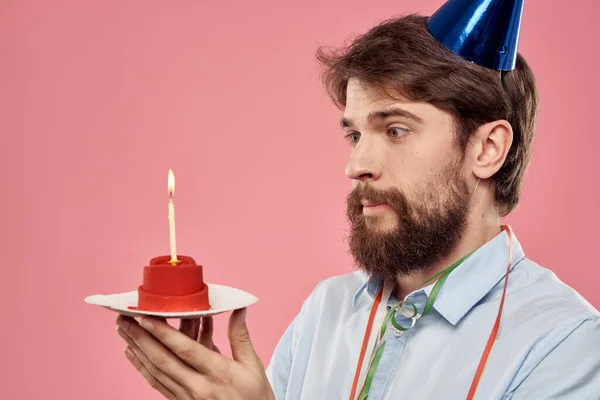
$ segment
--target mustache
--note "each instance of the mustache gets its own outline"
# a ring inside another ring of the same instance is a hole
[[[378,204],[384,203],[393,206],[406,203],[406,197],[402,191],[398,188],[376,189],[371,185],[362,183],[358,185],[348,194],[347,199],[348,206],[358,207],[362,206],[361,201],[366,201]]]

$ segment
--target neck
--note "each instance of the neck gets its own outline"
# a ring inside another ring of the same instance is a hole
[[[418,289],[422,282],[426,280],[435,274],[451,265],[469,253],[479,248],[500,233],[501,229],[501,223],[500,218],[495,207],[490,207],[486,210],[481,207],[481,204],[474,204],[470,214],[465,232],[460,238],[458,243],[450,253],[428,268],[416,271],[411,274],[397,278],[397,282],[395,290],[395,297],[399,300],[403,299],[414,290]]]

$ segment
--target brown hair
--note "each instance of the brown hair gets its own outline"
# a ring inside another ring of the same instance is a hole
[[[384,21],[353,41],[349,46],[331,52],[320,46],[317,52],[317,59],[323,67],[322,78],[329,95],[340,110],[345,107],[347,86],[349,78],[355,78],[373,88],[384,96],[392,99],[400,95],[415,101],[425,101],[452,114],[455,119],[458,143],[464,152],[471,134],[482,124],[501,119],[507,120],[513,128],[513,142],[504,164],[493,177],[495,184],[495,200],[503,217],[511,212],[518,203],[524,175],[530,160],[532,143],[538,110],[538,95],[533,74],[523,57],[518,55],[515,70],[501,72],[479,66],[455,55],[436,41],[429,32],[426,25],[427,17],[412,14]]]

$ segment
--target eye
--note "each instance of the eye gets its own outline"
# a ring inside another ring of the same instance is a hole
[[[351,132],[347,134],[344,137],[347,141],[354,145],[354,144],[358,143],[358,142],[360,138],[360,133],[356,132]]]
[[[400,127],[393,127],[388,130],[388,133],[391,137],[395,138],[399,138],[408,134],[408,130]]]

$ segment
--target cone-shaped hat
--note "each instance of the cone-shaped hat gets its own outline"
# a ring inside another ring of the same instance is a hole
[[[449,0],[429,18],[427,24],[430,32],[436,40],[459,56],[484,67],[499,70],[511,70],[515,67],[523,4],[524,0]]]

